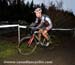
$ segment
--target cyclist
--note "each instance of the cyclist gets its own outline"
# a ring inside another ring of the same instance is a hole
[[[33,25],[33,29],[34,31],[38,29],[39,27],[38,33],[39,31],[38,35],[40,41],[41,39],[41,35],[48,41],[49,41],[47,33],[52,27],[52,23],[50,18],[48,18],[50,17],[42,13],[42,11],[41,7],[36,7],[34,11],[35,15],[36,15],[36,19],[34,24]],[[31,40],[35,37],[33,36],[32,36],[30,41],[33,41]],[[47,42],[46,45],[47,47],[49,44],[49,42]],[[29,43],[30,43],[30,42],[29,41]]]

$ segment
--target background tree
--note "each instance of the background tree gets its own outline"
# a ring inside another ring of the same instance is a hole
[[[9,21],[9,23],[18,23],[18,20],[23,20],[28,22],[26,23],[30,23],[29,24],[34,21],[35,21],[35,17],[34,10],[35,7],[39,5],[34,5],[33,0],[32,1],[31,3],[27,2],[25,5],[24,0],[13,0],[11,4],[11,1],[9,0],[2,0],[4,1],[0,0],[0,22],[6,20],[4,21]],[[55,27],[64,27],[68,28],[68,27],[72,28],[75,27],[75,15],[74,17],[73,12],[65,11],[62,9],[63,4],[62,0],[59,2],[57,2],[57,6],[54,6],[56,5],[52,2],[50,2],[50,5],[48,9],[46,7],[42,2],[41,7],[43,9],[43,13],[44,13],[50,16],[51,19],[53,23],[54,28]],[[9,1],[10,5],[8,3]],[[14,21],[16,22],[13,22]]]

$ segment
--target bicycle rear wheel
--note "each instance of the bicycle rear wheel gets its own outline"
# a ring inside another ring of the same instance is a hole
[[[27,37],[23,37],[20,41],[20,43],[18,48],[18,52],[22,55],[29,55],[33,53],[36,49],[37,47],[35,38],[33,41],[31,45],[29,47],[28,45],[28,41],[30,38],[30,36],[25,36]]]
[[[59,40],[55,35],[48,35],[49,40],[48,42],[43,36],[41,42],[42,42],[41,45],[47,48],[48,47],[51,51],[53,49],[58,46],[59,46],[60,41]],[[47,42],[50,44],[47,46],[46,46]]]
[[[50,36],[48,35],[49,40],[48,41],[43,37],[42,36],[41,43],[39,43],[43,46],[47,46],[46,47],[50,45],[52,44],[52,40]],[[48,45],[47,44],[48,42]]]

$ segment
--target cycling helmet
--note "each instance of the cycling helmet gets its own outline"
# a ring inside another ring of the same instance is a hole
[[[41,12],[42,12],[42,8],[38,6],[37,6],[34,11],[34,13]]]

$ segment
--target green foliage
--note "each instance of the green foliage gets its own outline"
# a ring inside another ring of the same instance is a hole
[[[13,45],[13,43],[6,41],[0,41],[0,58],[7,58],[11,56],[15,55],[16,51],[16,47],[17,46]]]

